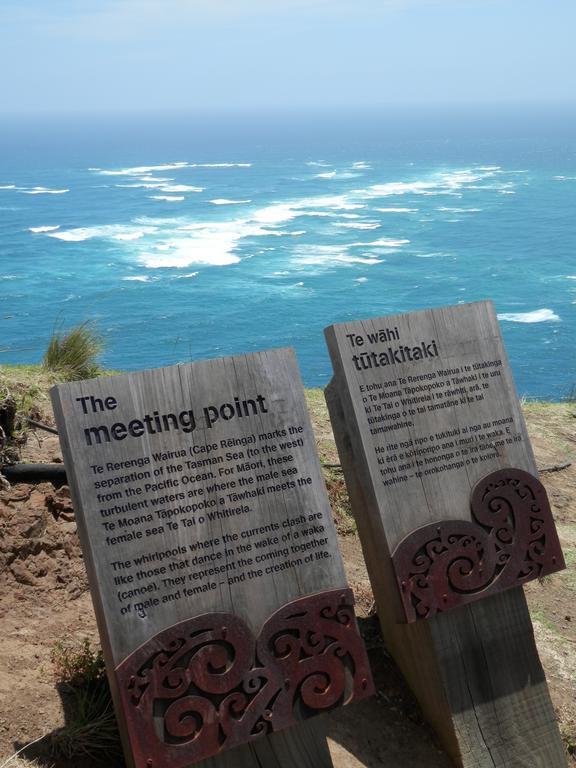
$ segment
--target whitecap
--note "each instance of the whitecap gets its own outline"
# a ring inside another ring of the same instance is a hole
[[[353,162],[352,167],[355,169],[370,169],[371,165],[368,163],[364,161]]]
[[[366,277],[360,277],[356,279],[355,278],[355,282],[359,283],[363,283],[368,281],[368,278]]]
[[[141,231],[133,231],[135,232],[119,233],[111,236],[112,240],[127,241],[131,241],[140,239],[144,236],[145,232]]]
[[[192,192],[201,192],[205,189],[202,187],[180,184],[171,185],[167,184],[159,187],[160,190],[167,193]]]
[[[58,195],[67,193],[71,190],[67,189],[52,189],[38,186],[33,188],[17,188],[19,192],[24,194],[35,195],[45,194]]]
[[[298,253],[294,255],[291,260],[292,265],[298,268],[305,266],[321,266],[327,268],[339,264],[356,264],[373,265],[381,263],[383,261],[372,256],[367,257],[350,255],[346,251],[346,246],[305,245],[300,247]]]
[[[230,240],[219,242],[209,238],[196,240],[192,239],[175,241],[170,250],[162,254],[145,253],[140,257],[144,266],[152,269],[165,268],[180,268],[195,264],[202,264],[214,266],[225,266],[238,263],[241,259],[230,252],[235,243]]]
[[[188,165],[188,167],[193,168],[248,168],[252,166],[252,163],[240,162],[221,162],[219,163],[193,163]]]
[[[378,212],[387,213],[414,213],[418,212],[418,208],[394,207],[388,207],[386,208],[375,208],[374,210]]]
[[[355,178],[359,176],[360,174],[347,171],[342,171],[340,172],[334,171],[320,173],[315,175],[314,178],[325,179],[346,179]]]
[[[401,196],[409,194],[428,196],[442,195],[461,196],[461,190],[467,188],[474,188],[472,185],[496,174],[496,168],[486,167],[482,169],[474,168],[458,169],[436,173],[427,178],[410,181],[394,181],[373,185],[364,190],[359,190],[357,194],[363,197],[378,197]]]
[[[149,196],[149,199],[171,202],[180,202],[186,200],[185,196],[158,195]]]
[[[53,226],[47,226],[29,227],[29,231],[33,233],[44,233],[58,230],[60,227],[60,225],[55,225]]]
[[[324,161],[310,161],[306,163],[307,166],[316,167],[330,167],[331,165],[332,164]]]
[[[195,277],[200,273],[196,271],[189,273],[175,276],[176,279],[190,279]]]
[[[247,204],[253,202],[249,199],[241,200],[228,199],[224,198],[219,198],[217,199],[213,199],[209,201],[211,204],[218,205],[230,205],[243,204]]]
[[[410,243],[410,240],[406,239],[389,239],[384,238],[369,242],[358,242],[350,244],[348,247],[377,247],[394,248],[402,246]]]
[[[373,230],[382,226],[379,222],[340,222],[332,222],[332,225],[344,228],[358,230]]]
[[[122,281],[141,282],[148,282],[150,281],[150,277],[146,275],[138,275],[136,276],[126,276],[121,278]]]
[[[535,310],[530,312],[520,313],[502,313],[498,314],[498,319],[506,321],[524,323],[536,323],[550,321],[559,321],[561,318],[550,309],[545,308],[543,309]]]
[[[163,177],[147,176],[138,177],[140,181],[145,182],[159,183],[161,184],[170,182],[174,181],[174,177]]]
[[[103,225],[99,226],[74,228],[69,230],[48,232],[46,236],[69,242],[80,242],[91,239],[96,238],[119,240],[132,240],[139,239],[146,234],[151,234],[156,232],[156,227],[136,227],[125,225]]]
[[[479,208],[470,208],[452,207],[448,207],[444,206],[442,207],[438,207],[437,210],[443,212],[457,213],[464,212],[469,213],[480,212],[483,210]]]
[[[9,185],[0,185],[0,189],[6,189],[4,190],[12,189],[16,189],[16,185],[12,184],[7,184]]]
[[[187,162],[176,162],[159,165],[143,166],[113,170],[108,170],[97,168],[90,168],[87,170],[106,176],[142,176],[150,173],[154,171],[177,170],[184,168],[190,167]]]

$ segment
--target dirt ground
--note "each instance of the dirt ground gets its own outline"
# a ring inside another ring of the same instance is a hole
[[[40,743],[23,754],[38,757],[40,766],[88,768],[94,763],[77,759],[70,764],[46,755],[46,745],[65,722],[65,713],[50,655],[57,641],[79,642],[88,637],[97,648],[97,630],[67,489],[55,490],[51,484],[19,485],[0,491],[0,625],[3,633],[0,648],[0,767],[18,749],[38,738]],[[567,570],[526,587],[537,643],[571,765],[576,763],[576,499],[576,405],[529,404],[525,411],[540,470],[549,494],[568,566]],[[340,543],[351,586],[356,594],[360,621],[375,672],[378,695],[372,699],[338,711],[325,718],[335,767],[447,768],[452,764],[439,747],[383,646],[375,617],[369,617],[372,595],[354,525],[341,510],[337,514]],[[22,461],[61,462],[58,438],[42,431],[31,431],[21,454]],[[318,395],[311,395],[310,403],[323,462],[336,465],[337,459],[324,407]],[[13,760],[10,766],[31,768],[31,762]],[[335,470],[337,504],[342,501]],[[42,417],[51,420],[46,405]]]

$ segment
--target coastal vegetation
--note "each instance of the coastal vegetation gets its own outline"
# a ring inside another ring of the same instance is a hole
[[[103,340],[92,322],[86,321],[66,332],[54,331],[43,359],[43,367],[47,370],[56,373],[62,381],[70,381],[91,378],[98,375],[101,371],[97,361],[103,347]]]

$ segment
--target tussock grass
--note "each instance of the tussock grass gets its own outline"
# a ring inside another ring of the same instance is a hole
[[[97,359],[103,347],[103,341],[91,322],[87,321],[73,328],[65,334],[56,331],[51,338],[43,360],[43,367],[47,370],[55,372],[61,380],[71,381],[95,377],[100,371]]]

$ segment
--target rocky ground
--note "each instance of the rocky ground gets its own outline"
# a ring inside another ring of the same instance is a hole
[[[90,768],[92,760],[76,758],[71,763],[47,755],[47,747],[66,721],[66,697],[57,681],[51,659],[56,643],[80,644],[85,637],[98,647],[96,626],[67,488],[55,489],[51,484],[31,485],[20,484],[0,491],[0,624],[3,632],[0,647],[0,767],[17,749],[38,738],[37,752],[27,749],[19,768],[26,768],[36,753],[42,766]],[[568,566],[566,571],[528,585],[526,589],[539,649],[570,762],[576,764],[576,599],[576,405],[529,404],[524,409],[543,480],[548,490]],[[438,745],[383,647],[375,618],[369,618],[372,596],[352,518],[347,515],[345,489],[337,468],[328,470],[329,488],[340,535],[340,542],[351,585],[356,593],[362,626],[376,674],[378,692],[376,698],[342,710],[326,718],[335,768],[384,765],[388,768],[447,768],[451,764]],[[22,461],[56,462],[62,460],[57,436],[33,429],[20,449]],[[308,395],[323,463],[338,463],[321,394],[313,391]],[[39,397],[38,416],[50,422],[51,412],[45,397]],[[18,768],[19,760],[9,764]]]

